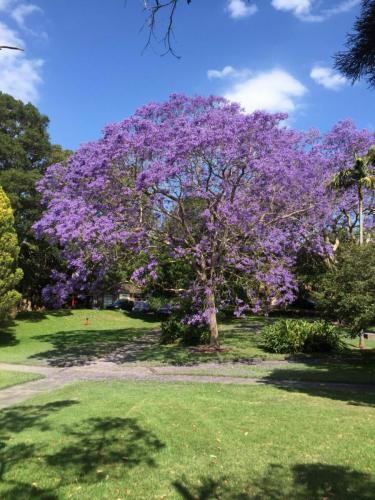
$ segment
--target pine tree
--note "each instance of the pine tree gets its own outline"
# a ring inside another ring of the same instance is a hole
[[[12,209],[8,197],[0,186],[0,322],[3,322],[9,315],[21,298],[21,295],[14,289],[22,278],[22,270],[17,267],[17,261],[19,249],[16,232],[14,226],[14,218]]]

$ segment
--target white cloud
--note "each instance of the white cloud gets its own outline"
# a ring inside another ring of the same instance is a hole
[[[0,91],[10,94],[16,98],[26,102],[30,101],[35,102],[38,98],[38,87],[42,81],[41,74],[41,68],[44,62],[40,59],[31,59],[27,57],[25,53],[11,50],[0,50]],[[0,21],[0,39],[2,44],[21,47],[24,47],[24,43],[17,33]]]
[[[307,93],[306,87],[298,80],[284,70],[276,68],[267,72],[262,72],[242,82],[235,83],[223,96],[232,101],[239,102],[247,112],[252,112],[256,110],[265,110],[271,112],[292,112],[297,108],[298,100]]]
[[[14,3],[15,0],[0,0],[0,11],[5,12],[7,12],[11,7]]]
[[[324,15],[325,14],[327,18],[337,14],[339,14],[347,12],[359,4],[361,0],[344,0],[344,1],[331,8],[324,11]]]
[[[25,46],[22,40],[16,32],[8,27],[7,25],[0,21],[0,37],[1,45],[5,45],[16,46],[22,48]],[[20,55],[19,53],[9,52],[4,50],[0,52],[1,59],[8,56],[16,55]]]
[[[275,9],[283,11],[291,11],[294,15],[298,16],[305,15],[309,13],[311,8],[312,0],[272,0],[272,5]]]
[[[314,4],[315,0],[272,0],[272,5],[276,10],[290,12],[302,21],[313,22],[322,22],[334,16],[348,11],[360,3],[361,0],[344,0],[329,8],[321,8],[317,12],[313,11]],[[321,3],[317,2],[321,5]]]
[[[228,0],[227,9],[231,18],[236,19],[247,17],[253,15],[258,11],[258,7],[254,4],[249,4],[244,0]]]
[[[207,73],[207,77],[210,79],[217,79],[234,78],[239,79],[244,78],[250,75],[250,71],[246,69],[237,70],[231,66],[227,65],[229,66],[225,66],[222,70],[208,70]]]
[[[210,79],[218,78],[221,79],[231,75],[235,72],[234,68],[231,66],[226,66],[221,70],[208,70],[207,73],[207,77]]]
[[[34,13],[39,12],[39,13],[43,12],[41,8],[33,4],[24,4],[22,3],[18,5],[11,11],[11,17],[15,20],[19,27],[23,28],[27,27],[25,25],[25,21],[26,17]]]
[[[318,65],[315,65],[312,69],[310,73],[310,77],[318,84],[323,86],[328,89],[333,90],[338,90],[344,86],[348,82],[345,78],[338,73],[334,72],[331,68]]]

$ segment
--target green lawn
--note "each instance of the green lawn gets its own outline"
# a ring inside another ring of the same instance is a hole
[[[80,364],[99,358],[117,347],[125,344],[130,340],[158,327],[159,323],[150,320],[146,321],[136,318],[129,317],[121,312],[90,310],[60,310],[43,313],[26,313],[18,315],[16,320],[0,333],[0,361],[12,363],[42,364],[47,363],[57,366],[68,366],[72,364]]]
[[[154,333],[159,327],[159,322],[153,316],[133,317],[123,312],[88,310],[61,310],[44,313],[26,313],[18,316],[15,321],[0,333],[0,361],[12,363],[43,364],[47,363],[53,366],[67,366],[85,364],[127,346],[132,340],[147,334],[152,338]],[[222,344],[227,350],[219,353],[211,353],[197,352],[177,344],[171,345],[159,345],[155,333],[155,342],[125,357],[122,361],[136,361],[156,365],[164,364],[183,365],[191,365],[204,362],[222,362],[245,361],[250,359],[279,360],[285,359],[285,355],[275,354],[265,351],[262,344],[261,331],[267,321],[260,317],[251,316],[244,319],[232,320],[220,324],[220,332]],[[374,381],[375,341],[367,341],[367,350],[363,353],[357,349],[357,340],[348,339],[348,351],[344,356],[350,356],[352,364],[346,367],[342,365],[346,379]],[[300,377],[318,377],[325,373],[333,380],[340,381],[340,377],[330,356],[320,356],[328,362],[320,367],[305,366],[295,367],[295,373]],[[286,375],[275,371],[273,376]],[[85,324],[88,317],[89,324]]]
[[[42,375],[30,373],[21,373],[12,371],[4,370],[0,370],[0,389],[2,389],[27,382],[34,380],[37,380],[44,377]]]
[[[133,339],[158,328],[160,324],[153,316],[145,316],[141,318],[134,318],[122,312],[89,310],[61,310],[56,312],[38,313],[25,313],[20,316],[0,334],[0,361],[12,363],[40,364],[47,363],[56,366],[68,366],[74,364],[81,364],[98,358],[126,344]],[[264,318],[250,317],[245,320],[234,320],[220,326],[222,342],[229,351],[215,354],[197,353],[178,345],[161,345],[157,343],[139,353],[130,360],[152,363],[189,364],[206,361],[229,361],[253,358],[268,359],[284,359],[283,355],[268,353],[262,348],[260,332],[265,323]],[[90,324],[85,324],[87,316]]]
[[[313,361],[309,362],[295,362],[284,365],[276,366],[264,365],[229,364],[218,367],[199,365],[198,367],[190,366],[178,372],[179,374],[247,378],[258,378],[267,381],[274,381],[287,380],[321,382],[371,384],[375,385],[375,361],[373,356],[369,359],[363,358],[358,360],[352,359],[346,361],[330,360],[322,360],[318,362]],[[172,371],[164,373],[171,374],[175,372]]]
[[[285,359],[285,355],[271,353],[266,351],[263,346],[261,335],[262,329],[267,322],[266,318],[250,316],[245,319],[235,319],[220,323],[219,327],[220,333],[221,344],[227,351],[215,353],[198,352],[180,345],[178,343],[173,345],[155,345],[144,351],[138,359],[142,361],[154,364],[190,365],[209,361],[214,362],[225,362],[240,361],[252,359],[276,360]]]
[[[50,499],[217,499],[339,499],[373,499],[375,488],[375,465],[373,452],[375,443],[375,393],[345,390],[278,388],[259,386],[224,386],[213,384],[181,384],[118,381],[76,384],[28,401],[22,405],[0,411],[1,455],[1,475],[0,496],[3,500]]]

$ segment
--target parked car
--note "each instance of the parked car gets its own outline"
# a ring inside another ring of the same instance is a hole
[[[111,310],[121,310],[132,311],[133,309],[133,302],[129,300],[119,299],[114,302],[113,303],[106,306],[106,309]]]
[[[132,312],[139,313],[149,312],[150,310],[150,306],[149,302],[145,301],[136,301],[134,304],[132,311]]]
[[[166,304],[157,309],[157,314],[161,316],[169,316],[172,314],[173,310],[171,304]]]

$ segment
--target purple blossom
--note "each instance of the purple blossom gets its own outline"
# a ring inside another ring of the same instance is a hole
[[[302,133],[283,126],[284,115],[259,112],[247,115],[236,105],[218,97],[190,97],[173,94],[167,102],[147,104],[121,123],[107,125],[100,140],[82,146],[65,164],[52,165],[38,186],[47,208],[42,218],[35,226],[37,232],[60,244],[71,271],[71,279],[58,279],[59,287],[54,293],[63,299],[62,287],[65,281],[67,289],[98,286],[120,251],[144,253],[149,262],[133,272],[132,279],[141,283],[157,278],[157,264],[153,251],[161,242],[169,249],[171,258],[185,260],[192,266],[196,278],[190,285],[190,292],[195,301],[190,321],[209,322],[212,339],[215,331],[217,302],[220,292],[234,276],[248,282],[248,304],[239,305],[238,312],[245,312],[246,306],[258,310],[271,302],[279,304],[290,302],[296,294],[296,284],[292,271],[299,251],[306,246],[319,253],[330,251],[324,238],[325,232],[345,206],[351,206],[350,195],[338,197],[326,188],[335,170],[350,161],[354,151],[363,152],[373,138],[367,131],[358,131],[348,122],[344,122],[322,139],[316,131]]]

